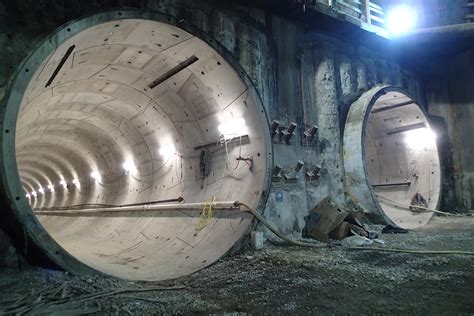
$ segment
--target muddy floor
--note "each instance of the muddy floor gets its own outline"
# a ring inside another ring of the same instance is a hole
[[[332,314],[336,313],[367,314],[423,314],[474,315],[474,255],[437,255],[382,252],[370,250],[350,250],[337,246],[320,249],[313,249],[267,244],[264,250],[254,251],[248,248],[190,276],[167,282],[153,283],[128,282],[106,277],[79,277],[63,272],[32,268],[0,270],[0,313],[73,314],[114,314],[118,315],[139,314],[233,314],[237,315],[284,314]],[[425,250],[461,250],[474,251],[474,217],[460,218],[437,218],[426,228],[401,235],[380,235],[386,243],[380,247]]]

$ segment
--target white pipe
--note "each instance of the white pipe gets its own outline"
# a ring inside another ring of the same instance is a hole
[[[58,210],[38,211],[33,212],[37,215],[55,215],[59,216],[62,215],[85,214],[89,214],[113,212],[132,212],[141,211],[139,212],[148,211],[173,210],[200,210],[208,203],[204,202],[205,203],[193,203],[171,204],[148,204],[137,206],[111,207],[94,208],[74,210],[62,209]],[[212,202],[212,209],[240,209],[238,202],[234,201],[225,201],[221,202]]]

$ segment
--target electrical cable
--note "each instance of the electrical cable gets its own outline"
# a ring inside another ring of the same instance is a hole
[[[294,245],[315,248],[328,248],[332,246],[328,244],[324,244],[324,245],[298,241],[288,238],[267,221],[263,217],[259,212],[248,205],[242,202],[236,201],[234,206],[243,206],[253,215],[265,226],[277,236],[289,243]],[[451,254],[470,255],[474,255],[474,252],[469,251],[457,250],[445,250],[447,251],[435,250],[431,251],[431,250],[426,251],[422,250],[402,249],[385,248],[355,247],[348,247],[344,249],[361,250],[369,250],[387,252],[409,253],[416,254]]]
[[[408,205],[402,204],[382,196],[374,194],[377,198],[381,198],[388,201],[388,202],[392,203],[396,206],[406,208],[408,208],[408,209],[401,209],[402,210],[412,212],[424,212],[428,213],[433,212],[439,214],[446,215],[444,216],[463,217],[467,217],[467,215],[461,214],[457,214],[444,212],[437,210],[431,209],[426,207],[415,205]],[[409,209],[410,207],[416,207],[418,210],[413,210]],[[419,209],[423,209],[421,210],[420,211]]]
[[[199,231],[205,228],[212,220],[213,213],[212,211],[213,203],[215,202],[216,198],[214,196],[210,198],[208,202],[204,203],[202,209],[200,213],[200,217],[196,223],[195,228],[198,232]]]
[[[265,226],[277,236],[287,242],[298,246],[302,246],[316,248],[325,248],[329,246],[329,245],[324,244],[324,245],[298,241],[289,238],[283,234],[279,231],[272,225],[257,211],[245,203],[236,201],[235,204],[237,206],[243,206],[253,215]]]
[[[383,248],[377,247],[373,248],[369,247],[349,247],[346,249],[363,250],[370,250],[386,252],[406,253],[417,254],[449,254],[470,255],[474,255],[474,252],[470,251],[458,250],[421,250],[409,249],[387,248]]]

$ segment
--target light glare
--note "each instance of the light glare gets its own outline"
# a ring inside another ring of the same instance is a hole
[[[91,173],[91,177],[94,179],[95,179],[96,182],[101,182],[101,176],[99,172],[97,171],[95,171]]]
[[[219,132],[226,138],[237,137],[243,135],[246,124],[245,120],[242,118],[237,118],[230,121],[225,122],[219,125],[218,128]]]
[[[50,185],[49,183],[48,188],[50,191],[50,192],[54,192],[54,187],[51,183]]]
[[[390,33],[394,35],[399,35],[405,33],[415,27],[416,17],[414,9],[410,7],[405,5],[401,5],[396,7],[389,11],[388,16],[386,22],[387,28]]]
[[[40,187],[38,190],[39,193],[44,194],[44,191],[43,187]]]
[[[67,184],[65,180],[61,180],[59,183],[61,184],[59,185],[62,185],[65,190],[67,188]]]
[[[430,147],[434,145],[436,138],[436,134],[429,128],[424,127],[422,128],[416,129],[405,132],[405,142],[410,149],[418,150]]]
[[[176,150],[174,145],[173,144],[169,144],[164,146],[159,149],[159,154],[166,160],[167,160],[173,156],[175,154]]]
[[[134,164],[133,160],[128,160],[123,163],[123,167],[126,173],[128,173],[132,172],[132,173],[136,172],[137,169],[135,164]]]

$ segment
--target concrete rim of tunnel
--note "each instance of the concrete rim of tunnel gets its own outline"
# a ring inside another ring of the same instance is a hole
[[[58,268],[79,274],[103,274],[88,266],[71,255],[65,250],[47,233],[34,214],[26,198],[21,185],[15,155],[15,133],[17,118],[23,95],[33,75],[39,66],[50,53],[63,42],[80,32],[99,24],[111,21],[136,18],[166,23],[182,29],[202,40],[221,55],[235,70],[248,88],[256,103],[262,124],[265,138],[270,140],[270,132],[268,128],[268,116],[265,108],[252,80],[231,53],[210,35],[187,22],[183,22],[172,16],[160,12],[148,10],[125,9],[109,11],[74,20],[63,25],[38,44],[18,67],[16,72],[7,89],[5,95],[0,113],[1,132],[0,137],[0,202],[2,206],[2,227],[10,236],[19,253],[23,253],[31,263],[47,267]],[[273,164],[273,146],[270,141],[266,141],[267,159],[267,167],[262,195],[258,208],[262,213],[267,201],[271,184],[271,171]],[[240,248],[247,234],[246,234],[223,256]]]
[[[352,103],[349,109],[344,127],[343,140],[343,156],[345,171],[344,181],[347,198],[358,206],[368,211],[367,216],[373,223],[386,225],[399,226],[390,217],[386,215],[375,194],[372,186],[369,180],[369,176],[366,161],[365,143],[366,129],[372,108],[380,97],[390,92],[398,92],[405,95],[416,104],[424,117],[425,121],[429,124],[429,116],[425,108],[423,103],[401,87],[388,85],[378,85],[362,94],[356,101]],[[440,194],[435,206],[438,208],[441,200]],[[442,170],[440,168],[440,177],[443,178]],[[437,157],[439,161],[439,152],[437,149]]]

